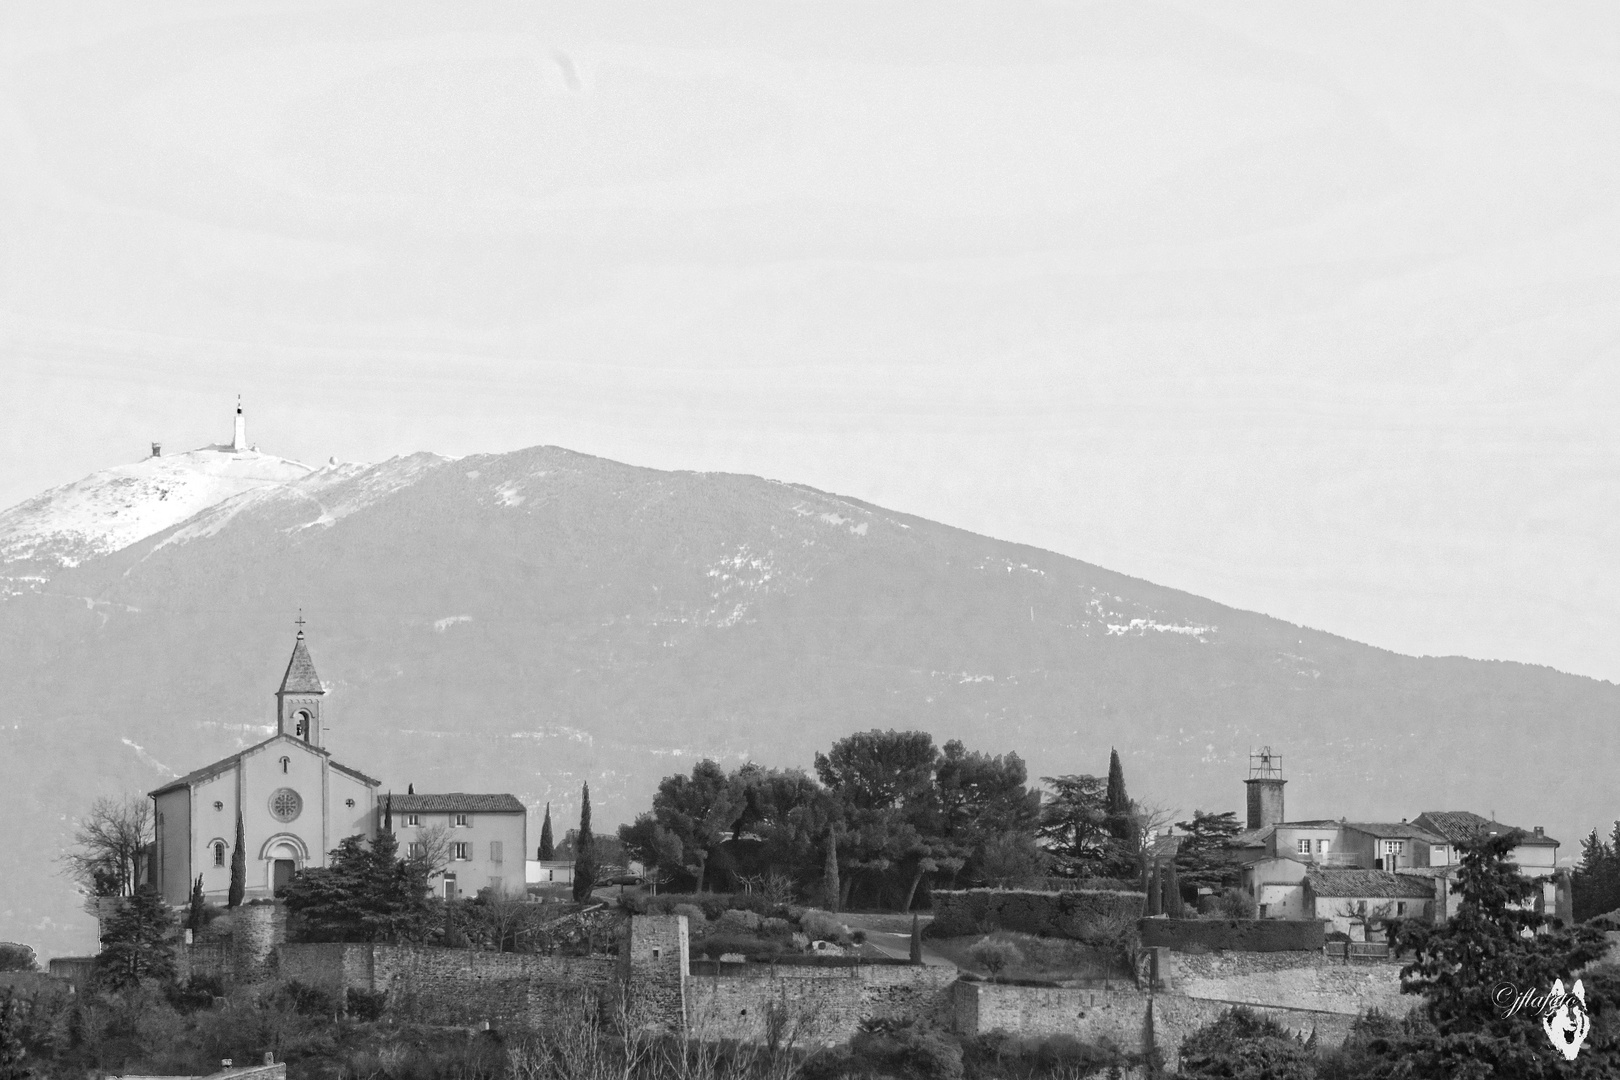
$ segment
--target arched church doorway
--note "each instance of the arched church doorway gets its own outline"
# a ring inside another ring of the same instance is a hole
[[[298,869],[298,853],[290,844],[281,843],[274,846],[269,852],[270,864],[270,888],[273,896],[278,896],[289,883]]]

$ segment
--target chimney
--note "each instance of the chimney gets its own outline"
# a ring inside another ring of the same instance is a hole
[[[1250,755],[1250,776],[1245,782],[1247,789],[1247,828],[1251,830],[1275,824],[1284,820],[1283,788],[1286,781],[1282,778],[1280,754],[1275,754],[1268,745]]]
[[[1538,837],[1545,837],[1544,827],[1538,825],[1534,827],[1534,834]]]

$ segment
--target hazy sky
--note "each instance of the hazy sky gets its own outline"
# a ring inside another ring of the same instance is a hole
[[[1523,660],[1620,680],[1620,497],[1620,365],[1620,8],[1613,4],[903,3],[169,3],[0,6],[0,506],[164,445],[176,449],[226,438],[237,392],[261,449],[306,461],[373,460],[424,449],[455,455],[550,443],[648,466],[749,472],[793,480],[1017,541],[1401,651]]]

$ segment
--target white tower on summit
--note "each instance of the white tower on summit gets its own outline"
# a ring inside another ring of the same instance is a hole
[[[248,449],[245,434],[245,420],[241,403],[241,398],[239,394],[235,417],[233,437],[230,449],[236,453]]]

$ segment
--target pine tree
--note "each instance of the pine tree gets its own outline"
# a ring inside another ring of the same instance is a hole
[[[201,929],[206,902],[203,886],[203,877],[199,874],[193,884],[185,926],[194,932]]]
[[[227,908],[235,908],[241,905],[245,894],[246,868],[244,822],[239,808],[236,817],[235,843],[232,856],[227,903]]]
[[[573,875],[573,896],[576,902],[583,902],[589,898],[594,887],[597,868],[594,846],[594,839],[591,829],[591,808],[587,781],[583,786],[580,825],[575,845],[575,855]]]
[[[148,978],[166,982],[175,976],[174,959],[169,935],[174,921],[170,910],[151,886],[143,886],[107,923],[101,938],[102,950],[96,962],[97,976],[110,988],[119,989],[136,985]]]
[[[555,859],[555,852],[549,800],[546,805],[544,817],[541,830],[538,857],[539,861],[551,861]]]

